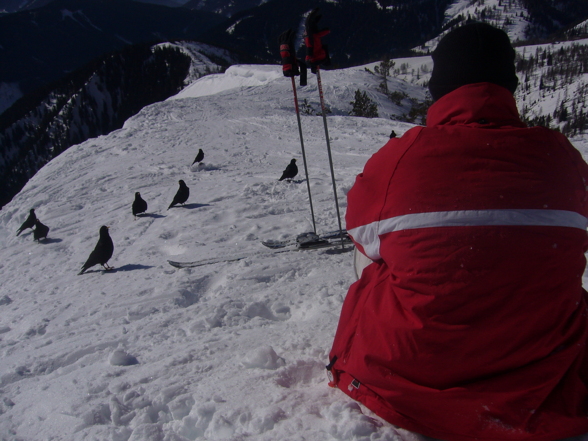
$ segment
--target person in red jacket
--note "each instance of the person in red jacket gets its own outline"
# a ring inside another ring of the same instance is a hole
[[[441,40],[433,54],[434,67],[429,87],[435,101],[428,111],[426,127],[416,127],[389,142],[369,159],[348,195],[347,228],[359,251],[372,260],[346,295],[330,356],[330,383],[390,423],[426,436],[451,441],[489,440],[494,441],[549,441],[588,433],[587,295],[582,286],[588,240],[588,165],[563,134],[541,127],[527,128],[519,117],[513,94],[518,84],[514,65],[515,53],[506,33],[486,24],[472,23],[452,31]]]

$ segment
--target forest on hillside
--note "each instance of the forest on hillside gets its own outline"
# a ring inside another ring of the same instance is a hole
[[[523,107],[520,112],[530,125],[540,125],[557,129],[569,137],[588,131],[588,112],[586,108],[586,103],[588,96],[588,84],[582,80],[582,76],[588,73],[588,45],[575,43],[554,50],[549,46],[537,46],[534,51],[530,48],[517,57],[516,67],[520,82],[518,91],[528,94],[534,91],[538,94],[538,101],[553,97],[557,100],[552,112],[533,115],[528,107]]]

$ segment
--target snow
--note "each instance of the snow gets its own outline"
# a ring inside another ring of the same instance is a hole
[[[192,61],[190,67],[189,73],[185,80],[185,85],[189,85],[199,78],[207,74],[221,70],[220,66],[210,59],[212,57],[219,58],[233,63],[235,61],[228,51],[201,43],[184,41],[178,41],[173,43],[167,42],[156,45],[154,48],[165,47],[170,47],[178,49],[190,57]]]
[[[557,89],[541,90],[539,86],[542,77],[551,69],[546,65],[536,69],[533,73],[528,76],[528,80],[533,87],[530,91],[526,91],[522,85],[525,78],[524,74],[519,74],[520,85],[515,94],[519,109],[527,108],[527,117],[534,117],[552,114],[554,109],[558,109],[563,101],[569,108],[577,105],[585,108],[585,92],[588,82],[588,74],[580,74],[573,77],[569,81],[565,83],[565,87],[558,87]],[[516,48],[518,55],[522,58],[528,59],[532,56],[537,57],[537,53],[545,51],[556,53],[562,48],[568,48],[573,45],[588,46],[588,39],[577,39],[577,40],[557,42],[519,47]],[[557,123],[552,120],[552,126],[564,127],[564,123]],[[562,78],[558,81],[563,82]]]
[[[248,87],[261,86],[282,77],[281,69],[275,66],[239,65],[228,67],[224,74],[208,75],[193,83],[175,96],[170,99],[194,98],[217,94],[231,89]]]
[[[87,26],[76,18],[76,15],[78,15],[87,23],[92,27],[99,31],[103,31],[102,29],[94,25],[87,17],[83,12],[79,10],[73,12],[66,9],[61,9],[62,20],[65,20],[66,18],[70,18],[81,26],[86,27]]]
[[[511,41],[514,43],[526,40],[525,32],[529,24],[528,17],[528,13],[521,0],[456,0],[445,10],[444,26],[460,15],[465,19],[470,18],[474,20],[483,21],[504,30],[508,35]],[[447,30],[438,36],[422,45],[413,49],[416,53],[428,53],[433,51],[443,36],[452,29]]]
[[[253,16],[246,16],[248,17],[244,17],[238,20],[226,29],[226,32],[231,35],[233,34],[236,28],[242,21],[252,17]]]
[[[343,300],[354,278],[352,253],[321,250],[275,254],[260,244],[260,240],[289,238],[312,229],[306,183],[276,181],[292,157],[302,163],[291,81],[281,76],[281,66],[233,66],[224,74],[203,77],[175,97],[145,108],[117,131],[74,146],[42,168],[0,214],[0,439],[41,440],[183,441],[188,440],[419,440],[417,436],[390,426],[340,392],[327,386],[325,368]],[[377,94],[378,78],[360,67],[322,72],[325,99],[331,111],[328,121],[339,202],[344,213],[345,196],[367,159],[386,142],[392,129],[400,136],[412,126],[389,119],[401,110]],[[337,228],[322,116],[301,115],[318,232]],[[110,264],[117,270],[105,273],[97,265],[81,276],[76,275],[96,243],[100,226],[109,225],[115,248]],[[368,91],[379,102],[381,118],[369,119],[346,116],[357,88]],[[30,230],[14,235],[32,207],[41,221],[51,228],[47,241],[34,243]],[[253,255],[240,261],[178,270],[165,260],[188,261],[248,253]],[[186,206],[166,210],[176,190],[181,178],[192,190]],[[299,98],[318,108],[317,77],[310,75],[308,87],[298,88]],[[391,77],[389,85],[420,99],[426,94],[420,86]],[[130,207],[137,190],[149,204],[148,213],[134,221]],[[199,148],[205,150],[204,164],[190,166]],[[586,154],[588,138],[582,136],[575,144]]]
[[[259,255],[237,262],[180,270],[167,265],[166,259],[187,260],[269,251],[260,244],[261,239],[283,239],[312,229],[305,183],[276,181],[292,157],[302,159],[290,80],[282,77],[280,66],[235,66],[222,75],[205,76],[175,98],[148,107],[127,122],[122,129],[73,147],[46,165],[0,213],[0,331],[1,436],[24,439],[174,439],[321,439],[393,434],[393,429],[362,413],[360,407],[327,386],[324,371],[341,304],[353,276],[351,253],[330,253],[326,250]],[[346,116],[356,87],[376,90],[377,79],[360,68],[322,73],[325,98],[333,113],[328,119],[341,207],[345,207],[344,195],[369,156],[386,141],[392,128],[400,135],[411,126],[384,118],[368,120]],[[318,231],[333,230],[337,226],[321,116],[302,116]],[[104,274],[97,266],[78,277],[79,269],[96,243],[100,226],[109,225],[116,251],[109,263],[118,269]],[[38,245],[28,230],[16,238],[15,233],[31,207],[50,229],[48,240]],[[166,210],[181,178],[192,188],[187,206]],[[149,203],[148,215],[133,220],[131,206],[135,190]],[[298,89],[301,98],[318,107],[317,80],[311,78],[307,87]],[[205,151],[204,165],[189,167],[199,147]]]

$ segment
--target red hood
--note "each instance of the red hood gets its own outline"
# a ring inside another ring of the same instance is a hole
[[[476,83],[463,86],[450,93],[445,95],[433,104],[430,108],[427,115],[427,126],[430,127],[438,125],[471,124],[478,126],[502,127],[506,126],[517,127],[526,127],[520,118],[513,95],[506,88],[490,83]]]

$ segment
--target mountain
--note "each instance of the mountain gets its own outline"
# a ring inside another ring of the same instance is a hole
[[[49,3],[54,0],[0,0],[0,14],[7,14],[29,9],[33,9],[36,7],[40,7],[45,5]]]
[[[563,32],[563,40],[573,40],[581,38],[585,38],[588,37],[588,20],[585,20],[580,23],[568,29]]]
[[[570,0],[563,2],[552,0],[529,1],[517,0],[340,0],[301,0],[285,2],[281,0],[244,0],[237,2],[226,0],[193,0],[180,7],[169,7],[126,0],[54,0],[47,4],[38,2],[18,3],[34,9],[0,16],[0,56],[3,62],[0,72],[0,113],[20,97],[79,68],[104,53],[122,49],[125,45],[146,42],[158,42],[179,39],[201,41],[213,46],[229,48],[239,54],[241,62],[278,62],[277,38],[285,29],[294,28],[298,33],[297,44],[301,43],[305,16],[315,7],[320,7],[324,17],[319,25],[332,29],[324,41],[329,44],[334,67],[346,67],[403,55],[420,46],[428,50],[427,42],[464,20],[478,19],[490,22],[502,28],[518,30],[512,36],[515,41],[543,38],[588,18],[588,3],[583,0]],[[0,9],[3,3],[13,0],[0,0]]]
[[[399,2],[395,1],[373,0],[364,1],[348,0],[331,1],[327,0],[301,0],[290,2],[271,0],[253,9],[239,12],[226,21],[218,25],[201,37],[205,42],[231,48],[249,56],[250,61],[269,63],[280,59],[277,42],[280,34],[289,28],[297,31],[297,46],[301,45],[305,18],[312,9],[319,7],[323,17],[319,23],[319,28],[328,28],[332,31],[324,40],[329,46],[333,66],[344,67],[362,64],[380,59],[384,56],[397,56],[409,53],[411,48],[431,38],[440,32],[446,8],[451,4],[452,0],[407,0]]]
[[[267,0],[241,0],[237,1],[231,0],[190,0],[183,4],[184,8],[207,11],[223,15],[223,16],[230,17],[236,13],[245,10],[255,8],[267,2]]]
[[[520,0],[528,11],[534,26],[527,34],[528,39],[539,38],[544,38],[545,35],[553,34],[562,29],[578,23],[588,18],[588,3],[582,0],[568,0],[564,1],[552,0]]]
[[[0,0],[0,14],[5,14],[28,10],[39,8],[50,3],[55,0]],[[187,0],[134,0],[139,2],[157,4],[170,7],[180,7]]]
[[[16,97],[23,96],[82,67],[86,64],[107,53],[122,49],[128,45],[142,43],[154,43],[179,39],[195,40],[198,36],[222,20],[221,16],[203,11],[193,11],[125,0],[55,0],[49,4],[32,10],[0,16],[0,57],[2,64],[0,71],[0,91],[4,90],[4,96]],[[6,109],[12,102],[0,102],[0,110]]]
[[[306,185],[301,179],[288,183],[276,180],[293,157],[302,161],[291,83],[276,65],[236,65],[223,73],[202,77],[173,98],[147,106],[116,131],[73,146],[44,166],[0,212],[0,385],[0,440],[93,440],[257,440],[355,441],[420,439],[387,424],[327,384],[325,369],[343,300],[354,279],[352,253],[320,250],[274,254],[259,243],[264,239],[287,239],[312,229]],[[375,64],[322,72],[324,97],[331,112],[327,118],[339,201],[344,214],[345,196],[370,155],[387,142],[391,129],[400,136],[414,125],[399,121],[411,108],[407,98],[398,106],[382,93]],[[318,232],[331,230],[337,226],[322,117],[308,112],[301,117]],[[432,59],[425,57],[397,59],[387,88],[423,100]],[[108,273],[95,266],[84,275],[76,275],[96,243],[100,226],[109,225],[115,253],[109,263],[117,269]],[[16,232],[32,207],[50,230],[47,241],[35,244],[29,229],[16,238]],[[350,117],[354,92],[360,88],[377,104],[380,118]],[[179,270],[169,266],[167,259],[183,261],[249,255],[240,261]],[[308,86],[298,88],[300,101],[317,110],[319,99],[316,77],[311,74]],[[166,210],[181,178],[192,190],[186,206]],[[130,207],[137,190],[149,204],[148,214],[134,221]],[[588,158],[588,136],[573,137],[574,144]],[[199,147],[205,151],[204,165],[190,166]]]
[[[31,94],[20,100],[0,117],[0,206],[6,204],[43,165],[73,145],[120,128],[126,120],[147,105],[163,100],[176,93],[201,76],[222,71],[235,60],[228,53],[202,44],[177,42],[153,46],[146,44],[129,46],[119,52],[102,57],[35,94]]]
[[[274,63],[279,61],[277,38],[285,29],[292,28],[298,32],[297,45],[301,43],[305,16],[315,7],[320,7],[324,17],[319,25],[332,29],[324,41],[329,45],[334,67],[346,67],[407,54],[416,48],[425,53],[431,47],[428,42],[457,24],[469,19],[480,19],[517,32],[511,35],[514,41],[543,38],[588,17],[588,4],[583,0],[524,2],[520,0],[337,0],[301,0],[285,2],[281,0],[244,0],[237,2],[226,0],[195,0],[175,8],[126,0],[54,0],[47,4],[40,1],[18,3],[32,9],[0,16],[0,56],[3,61],[0,71],[0,113],[21,97],[79,68],[99,56],[120,49],[129,44],[161,42],[177,39],[201,41],[213,46],[228,48],[239,54],[240,62]]]
[[[460,0],[454,2],[445,12],[445,19],[441,32],[432,39],[413,49],[417,54],[426,54],[432,52],[441,38],[457,26],[459,26],[469,21],[483,21],[504,30],[515,45],[524,42],[528,39],[528,35],[535,27],[532,22],[532,19],[528,11],[520,1],[508,1],[496,0],[480,2],[476,1]]]
[[[170,7],[178,7],[182,6],[188,9],[198,10],[211,12],[228,17],[239,11],[256,7],[268,0],[169,0],[134,0],[139,2],[157,4]],[[50,3],[55,0],[0,0],[0,14],[5,13],[10,13],[38,8]]]
[[[571,0],[564,2],[549,0],[530,1],[516,0],[456,0],[445,12],[445,18],[442,30],[435,38],[425,43],[421,47],[415,48],[415,53],[427,53],[433,50],[440,38],[456,26],[471,20],[484,21],[507,32],[513,44],[529,44],[533,41],[535,42],[558,39],[558,35],[588,18],[588,3],[582,0]]]
[[[174,94],[188,82],[205,73],[215,72],[237,62],[279,63],[277,36],[290,26],[297,31],[297,44],[301,43],[305,15],[316,6],[320,6],[323,17],[319,24],[332,30],[324,39],[330,48],[332,67],[351,66],[400,54],[428,54],[446,32],[468,20],[483,20],[505,29],[517,45],[557,29],[557,39],[580,38],[587,32],[580,21],[588,12],[583,2],[575,0],[565,4],[551,0],[529,4],[520,0],[371,0],[365,1],[347,0],[315,2],[304,0],[286,3],[281,0],[238,2],[238,8],[251,7],[225,19],[221,14],[233,14],[237,4],[210,0],[187,4],[185,8],[172,8],[122,0],[55,0],[46,6],[0,17],[0,55],[7,55],[0,71],[0,110],[10,107],[0,118],[0,206],[4,205],[39,168],[70,146],[121,127],[124,121],[146,105]],[[585,131],[584,92],[581,87],[573,94],[561,94],[560,84],[575,84],[578,75],[584,75],[586,63],[583,48],[559,47],[557,55],[549,48],[518,62],[524,94],[521,98],[523,116],[529,122],[556,126],[568,135]],[[138,76],[137,70],[151,63],[150,41],[167,41],[177,34],[210,42],[203,56],[215,66],[186,79],[187,58],[169,53],[169,68],[150,69],[142,80],[151,83],[144,94],[143,82],[131,80]],[[411,122],[422,122],[429,101],[408,96],[402,91],[395,91],[389,97],[397,102],[415,101],[404,119]],[[540,105],[549,95],[557,110]],[[232,55],[213,47],[232,47]],[[421,84],[428,75],[418,68]],[[555,58],[558,63],[550,65],[545,62]],[[400,75],[401,65],[393,70]]]
[[[480,20],[492,23],[508,31],[514,41],[527,41],[531,39],[544,39],[556,32],[588,18],[588,3],[583,0],[571,0],[564,2],[553,0],[528,1],[516,0],[343,0],[334,1],[326,0],[300,0],[289,2],[270,0],[256,7],[238,12],[202,36],[203,40],[209,43],[233,48],[248,56],[249,61],[267,63],[277,59],[276,43],[279,35],[286,29],[291,28],[297,31],[297,45],[301,45],[305,18],[314,7],[319,7],[323,15],[320,26],[332,30],[325,40],[329,45],[334,67],[346,67],[380,60],[384,57],[396,57],[407,54],[420,46],[427,50],[427,42],[466,20]]]

